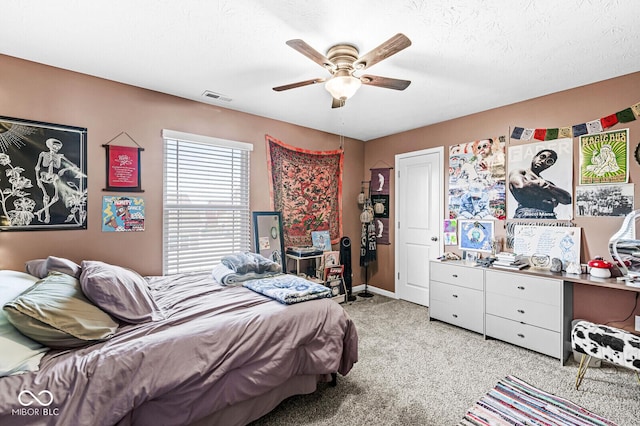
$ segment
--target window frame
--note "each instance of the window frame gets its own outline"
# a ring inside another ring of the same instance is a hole
[[[253,144],[163,129],[163,185],[162,266],[164,275],[178,273],[210,270],[220,261],[221,257],[232,252],[251,250],[250,167]],[[220,182],[235,182],[230,188],[229,198],[224,195],[224,184]],[[224,225],[211,224],[209,217],[217,220],[222,214]],[[203,179],[212,179],[212,184],[196,188]],[[196,150],[207,151],[208,145],[212,150],[204,155],[197,155]],[[181,241],[181,227],[192,230],[183,232],[185,241]],[[189,202],[179,202],[180,196],[186,196]],[[182,148],[184,152],[182,157],[178,151]],[[189,195],[198,201],[193,202]],[[184,178],[179,178],[180,172]]]

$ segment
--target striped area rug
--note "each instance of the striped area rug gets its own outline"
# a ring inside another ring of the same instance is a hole
[[[473,405],[467,412],[458,426],[499,426],[503,425],[516,426],[524,425],[565,426],[617,426],[612,422],[603,418],[567,400],[540,390],[513,376],[508,376],[499,382],[492,390]]]

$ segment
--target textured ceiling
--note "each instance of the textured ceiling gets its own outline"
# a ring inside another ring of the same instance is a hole
[[[640,71],[640,0],[369,0],[365,1],[293,0],[250,1],[246,0],[115,0],[107,1],[65,0],[2,0],[0,34],[0,53],[215,105],[364,140],[368,140],[626,74]],[[410,47],[368,69],[366,73],[413,81],[404,92],[363,85],[344,108],[330,109],[331,98],[321,83],[277,93],[271,87],[330,75],[326,70],[286,45],[285,41],[299,37],[324,55],[331,45],[346,41],[356,46],[362,55],[400,31],[413,41]],[[208,90],[230,98],[231,102],[213,101],[201,95]]]

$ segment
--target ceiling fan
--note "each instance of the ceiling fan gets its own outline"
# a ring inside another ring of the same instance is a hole
[[[318,78],[289,84],[272,88],[275,91],[282,91],[327,81],[324,88],[332,95],[332,108],[342,107],[348,98],[354,95],[361,84],[397,90],[403,90],[410,85],[410,81],[372,75],[354,76],[355,72],[362,71],[410,46],[412,42],[403,34],[399,33],[366,54],[359,57],[358,49],[354,46],[349,44],[339,44],[330,48],[325,57],[301,39],[288,40],[286,44],[323,67],[331,74],[330,78]]]

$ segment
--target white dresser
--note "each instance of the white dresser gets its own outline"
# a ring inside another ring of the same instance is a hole
[[[467,265],[461,262],[434,262],[430,266],[430,291],[429,304],[430,318],[436,319],[516,345],[560,359],[563,364],[570,354],[570,327],[573,310],[572,284],[564,281],[562,277],[545,276],[521,271],[500,271]]]
[[[572,302],[570,285],[566,285],[562,279],[542,278],[520,273],[485,270],[485,304],[486,318],[485,331],[486,335],[563,360],[568,354],[565,343],[571,338],[564,326],[572,320],[565,321],[564,315],[567,311],[571,312],[573,305],[565,306],[568,302]]]
[[[484,286],[483,269],[461,264],[432,262],[430,268],[429,309],[430,317],[479,333],[484,333]]]

